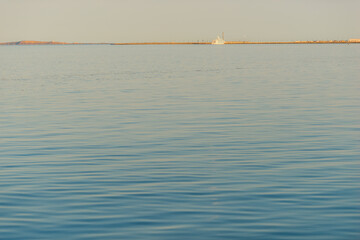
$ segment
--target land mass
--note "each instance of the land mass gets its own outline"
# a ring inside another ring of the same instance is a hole
[[[8,42],[0,43],[0,45],[208,45],[213,44],[210,42],[148,42],[126,43],[80,43],[76,42],[72,43],[63,42],[49,41],[20,41],[16,42]],[[282,41],[268,42],[261,42],[239,41],[225,41],[225,44],[345,44],[360,43],[360,39],[351,39],[347,40],[337,40],[315,41],[288,41],[280,42]]]
[[[49,41],[19,41],[17,42],[8,42],[0,43],[0,45],[80,45],[97,44],[109,44],[107,43],[80,43],[76,42],[72,43],[63,42]]]

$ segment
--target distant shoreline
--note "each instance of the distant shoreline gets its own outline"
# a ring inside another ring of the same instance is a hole
[[[8,42],[0,43],[0,45],[211,45],[211,42],[148,42],[126,43],[76,43],[78,42],[73,43],[49,41],[20,41],[16,42]],[[226,41],[225,44],[351,44],[360,43],[360,40],[352,41],[354,40],[331,40],[327,41],[287,41],[283,42],[279,41],[271,42],[261,42],[239,41]]]
[[[296,41],[276,42],[260,42],[240,41],[226,41],[225,44],[347,44],[360,43],[360,40],[359,42],[340,40],[342,41],[334,40],[332,41]],[[212,45],[212,43],[210,42],[146,42],[142,43],[111,43],[111,45]]]

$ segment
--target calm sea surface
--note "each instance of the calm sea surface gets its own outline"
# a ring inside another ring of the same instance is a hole
[[[357,240],[360,236],[360,45],[273,45],[175,46],[0,46],[0,239],[71,239],[180,240],[267,239]]]

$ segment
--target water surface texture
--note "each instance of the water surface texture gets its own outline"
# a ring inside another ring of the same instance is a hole
[[[272,239],[353,240],[360,238],[360,45],[288,45],[154,46],[0,46],[0,239],[79,239],[174,240]]]

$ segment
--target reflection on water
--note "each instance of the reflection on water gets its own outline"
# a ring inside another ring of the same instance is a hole
[[[355,45],[265,45],[253,46],[240,45],[219,47],[207,46],[0,46],[0,110],[0,170],[0,239],[327,239],[360,239],[360,193],[360,164],[360,90],[359,79],[360,47]]]

